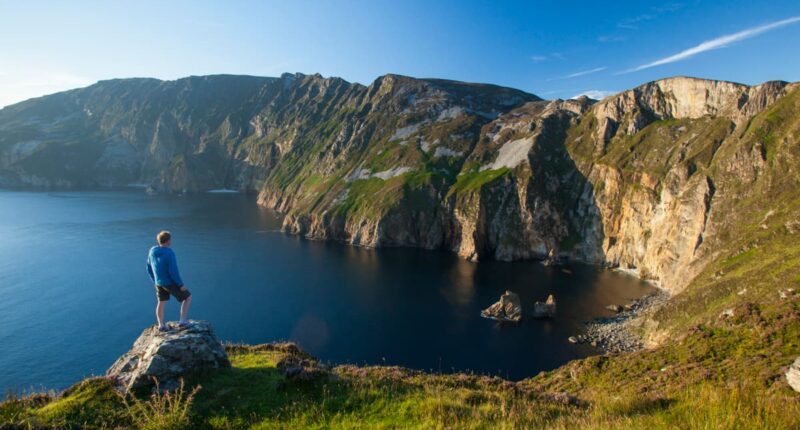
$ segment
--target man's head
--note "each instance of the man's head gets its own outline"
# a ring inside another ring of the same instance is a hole
[[[170,246],[171,242],[171,233],[168,231],[162,231],[157,234],[157,242],[159,246],[166,247]]]

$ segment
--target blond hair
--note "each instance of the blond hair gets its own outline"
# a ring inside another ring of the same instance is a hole
[[[164,245],[170,241],[171,239],[171,233],[168,231],[162,231],[157,234],[156,238],[159,245]]]

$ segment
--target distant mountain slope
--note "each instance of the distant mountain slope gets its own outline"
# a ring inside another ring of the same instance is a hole
[[[596,102],[588,99],[546,101],[520,91],[489,85],[385,75],[367,87],[335,78],[286,74],[278,78],[221,75],[169,80],[131,79],[103,81],[89,87],[26,101],[0,110],[0,183],[8,186],[89,187],[142,183],[166,192],[232,188],[259,193],[259,203],[286,213],[284,228],[293,233],[369,246],[413,246],[451,249],[466,258],[543,258],[552,251],[566,257],[628,268],[677,292],[702,268],[720,239],[717,233],[736,216],[719,211],[748,191],[745,184],[771,173],[773,156],[783,150],[753,125],[769,120],[766,111],[789,94],[796,98],[797,84],[770,82],[756,86],[680,77],[655,81]],[[794,139],[796,119],[773,125],[779,135]]]

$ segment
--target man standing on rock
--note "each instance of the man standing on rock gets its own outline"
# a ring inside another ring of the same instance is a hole
[[[179,273],[175,254],[171,247],[171,234],[167,231],[162,231],[157,234],[157,246],[152,247],[149,251],[147,261],[147,271],[155,286],[157,298],[156,317],[160,331],[167,331],[168,327],[164,322],[164,306],[172,294],[181,304],[179,327],[184,328],[189,327],[190,323],[186,319],[192,299],[191,294],[184,285]]]

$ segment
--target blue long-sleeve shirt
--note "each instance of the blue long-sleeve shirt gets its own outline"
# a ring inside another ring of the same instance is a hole
[[[168,247],[154,246],[149,250],[147,261],[147,271],[150,277],[157,286],[167,286],[172,285],[183,286],[183,282],[180,276],[177,265],[176,257],[174,251]]]

